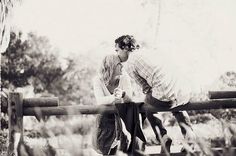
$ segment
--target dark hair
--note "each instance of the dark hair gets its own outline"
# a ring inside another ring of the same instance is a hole
[[[124,35],[119,37],[115,40],[115,44],[118,44],[119,48],[123,49],[121,50],[125,49],[129,51],[132,51],[139,48],[140,46],[136,44],[136,41],[133,36],[129,35]]]

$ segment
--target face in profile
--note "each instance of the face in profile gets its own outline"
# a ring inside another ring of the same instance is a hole
[[[118,55],[122,62],[123,62],[127,61],[129,57],[129,53],[131,53],[129,51],[125,49],[121,49],[118,45],[119,44],[116,44],[115,49]]]

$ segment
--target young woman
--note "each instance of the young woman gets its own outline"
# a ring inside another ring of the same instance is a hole
[[[132,92],[131,87],[131,83],[128,74],[122,74],[122,65],[117,55],[107,55],[103,60],[98,73],[94,80],[93,85],[95,98],[98,105],[107,104],[127,102],[131,101]],[[98,114],[96,122],[96,132],[93,137],[93,145],[95,146],[95,150],[100,153],[104,155],[113,155],[116,153],[118,146],[123,150],[125,150],[121,148],[128,148],[124,146],[126,146],[129,141],[122,131],[122,128],[124,131],[124,126],[118,116],[114,114]]]

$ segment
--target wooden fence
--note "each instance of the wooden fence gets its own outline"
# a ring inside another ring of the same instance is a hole
[[[23,141],[23,116],[34,116],[38,117],[46,115],[46,116],[55,115],[69,115],[90,114],[97,114],[106,112],[107,113],[115,113],[116,111],[115,106],[110,104],[97,106],[98,105],[84,106],[80,105],[74,106],[60,106],[58,98],[23,98],[22,94],[17,92],[9,93],[8,103],[9,127],[9,139],[8,154],[9,156],[18,155],[17,150],[18,143]],[[144,106],[142,102],[136,104],[140,106],[140,111],[143,112],[149,111],[150,112],[176,111],[189,110],[200,110],[215,109],[219,109],[236,108],[236,91],[228,92],[209,92],[210,99],[208,101],[194,102],[189,103],[185,105],[179,106],[171,109],[167,108],[158,108],[148,105],[144,104]],[[18,138],[17,135],[20,136],[20,140],[15,140]]]

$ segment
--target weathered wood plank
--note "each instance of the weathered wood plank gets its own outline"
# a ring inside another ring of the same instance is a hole
[[[73,106],[68,106],[50,107],[46,107],[24,108],[23,113],[23,114],[27,116],[40,115],[70,115],[85,114],[89,114],[110,113],[115,113],[116,111],[115,106],[110,104],[106,105],[99,105],[79,106],[80,105]],[[185,105],[182,105],[171,109],[166,107],[161,107],[157,108],[147,104],[139,103],[135,103],[138,105],[143,105],[140,107],[140,111],[143,112],[147,111],[152,112],[159,112],[172,111],[193,110],[198,110],[217,109],[236,108],[236,99],[222,99],[220,100],[214,100],[199,102],[192,102]]]
[[[19,143],[23,141],[23,95],[20,93],[10,93],[9,96],[8,102],[8,107],[9,123],[8,121],[9,127],[9,141],[8,152],[8,156],[16,156],[18,155],[17,150]]]
[[[49,97],[45,98],[25,98],[23,101],[23,107],[52,107],[59,106],[59,98],[55,97]]]
[[[209,91],[208,95],[209,93],[209,98],[212,99],[217,99],[232,98],[236,98],[236,91]]]

